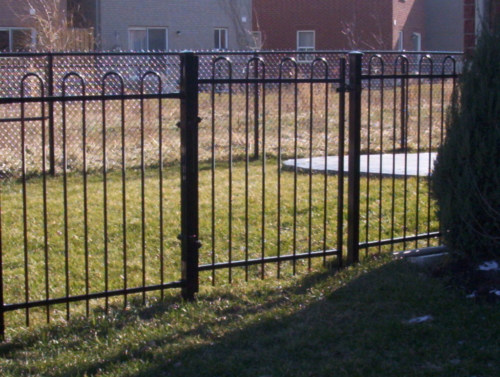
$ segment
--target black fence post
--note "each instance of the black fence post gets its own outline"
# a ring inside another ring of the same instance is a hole
[[[255,82],[254,87],[254,159],[258,160],[259,156],[259,84]],[[257,80],[259,77],[259,67],[258,54],[254,54],[254,78]]]
[[[349,53],[349,142],[348,165],[348,229],[347,252],[347,263],[351,264],[359,262],[359,253],[360,199],[360,165],[361,143],[361,100],[362,82],[361,78],[362,70],[362,60],[363,54],[357,51]]]
[[[49,148],[49,172],[51,175],[55,175],[55,136],[54,113],[54,102],[49,101],[48,106],[48,112]],[[48,58],[48,75],[47,79],[48,87],[48,97],[54,97],[54,78],[53,55],[49,53]]]
[[[181,120],[180,124],[181,140],[181,233],[179,237],[181,241],[182,279],[183,284],[182,291],[182,297],[187,300],[193,300],[195,295],[198,291],[199,283],[198,278],[199,250],[200,244],[198,238],[199,225],[198,192],[198,124],[200,120],[198,114],[198,77],[199,57],[191,52],[181,53],[181,81],[180,85],[181,95]]]

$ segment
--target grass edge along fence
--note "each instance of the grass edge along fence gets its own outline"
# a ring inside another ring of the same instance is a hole
[[[339,53],[317,52],[310,63],[298,62],[294,51],[281,53],[243,54],[186,53],[180,54],[11,54],[10,77],[2,76],[2,84],[20,74],[20,91],[1,96],[0,106],[9,107],[13,131],[3,134],[11,140],[2,147],[13,149],[21,163],[16,169],[3,169],[1,224],[0,331],[5,332],[5,314],[25,312],[25,324],[29,324],[31,311],[41,308],[35,315],[49,321],[56,310],[69,319],[73,302],[85,302],[87,316],[96,301],[107,311],[113,297],[124,297],[124,306],[137,293],[144,303],[149,292],[181,287],[183,298],[193,298],[200,284],[235,278],[283,276],[310,269],[313,258],[325,263],[328,256],[336,256],[340,266],[346,254],[348,263],[359,261],[361,249],[382,251],[385,246],[423,245],[439,235],[427,189],[428,176],[395,178],[373,175],[361,176],[359,168],[361,154],[433,152],[442,140],[446,107],[457,76],[457,61],[449,54]],[[282,160],[348,155],[348,174],[341,165],[336,177],[324,172],[283,171]],[[57,81],[39,60],[74,57],[79,58],[68,66],[58,65]],[[32,202],[38,195],[41,218],[33,216]],[[5,201],[11,191],[17,194],[19,202]],[[20,240],[15,249],[7,243],[8,237]],[[74,231],[72,221],[84,226],[80,234]],[[57,211],[50,210],[49,202],[57,197]],[[84,272],[77,288],[73,285],[79,272]],[[97,223],[99,229],[90,237],[89,229]],[[43,156],[40,160],[32,160],[36,150]],[[31,58],[38,59],[36,64],[25,63]],[[8,223],[15,215],[22,221]],[[90,68],[81,62],[95,62]]]

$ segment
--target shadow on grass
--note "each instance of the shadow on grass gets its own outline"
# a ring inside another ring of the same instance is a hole
[[[477,306],[457,293],[446,290],[439,281],[433,280],[413,266],[397,260],[366,271],[362,266],[335,274],[331,272],[313,274],[298,280],[291,286],[257,289],[243,295],[226,290],[201,295],[198,304],[186,307],[190,325],[167,331],[146,331],[142,342],[133,339],[122,341],[99,357],[99,361],[78,363],[73,367],[65,367],[51,373],[40,371],[41,375],[64,376],[72,375],[185,376],[441,376],[498,376],[500,349],[500,311],[498,306]],[[92,326],[87,320],[64,327],[42,330],[27,339],[17,340],[0,347],[0,356],[12,359],[20,351],[27,351],[43,338],[57,339],[70,335],[75,338],[75,349],[81,348],[86,339],[102,339],[137,328],[139,340],[144,326],[138,326],[137,316],[143,323],[162,316],[176,327],[174,312],[182,311],[184,305],[174,299],[147,309],[138,309]],[[425,315],[432,315],[432,320],[415,324],[408,324],[409,319]]]

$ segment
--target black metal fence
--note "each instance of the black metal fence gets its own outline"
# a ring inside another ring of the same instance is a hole
[[[0,172],[2,176],[0,203],[0,329],[60,316],[69,318],[71,313],[129,304],[131,299],[146,301],[157,290],[162,297],[166,288],[181,288],[184,298],[192,298],[202,284],[270,276],[283,276],[310,269],[332,257],[340,264],[359,260],[360,249],[367,254],[432,244],[440,234],[428,188],[429,171],[411,176],[407,161],[416,156],[417,167],[432,159],[444,136],[445,112],[456,81],[461,54],[420,54],[320,52],[309,55],[310,62],[298,62],[296,53],[209,53],[169,54],[0,54]],[[392,170],[381,175],[382,163],[388,158]],[[335,173],[324,168],[337,155]],[[362,160],[370,167],[364,175],[360,170]],[[397,171],[400,157],[405,161],[402,172]]]

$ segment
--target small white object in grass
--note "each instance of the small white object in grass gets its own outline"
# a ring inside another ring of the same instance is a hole
[[[427,316],[416,317],[411,319],[406,323],[411,324],[420,323],[432,320],[434,318],[430,315],[425,315]]]
[[[480,265],[478,269],[483,271],[498,270],[499,267],[497,262],[495,261],[491,261],[489,262],[485,262],[481,265]]]
[[[500,296],[500,290],[492,290],[489,292],[498,296]]]
[[[476,292],[474,292],[471,294],[466,296],[466,298],[475,298],[476,296]]]

